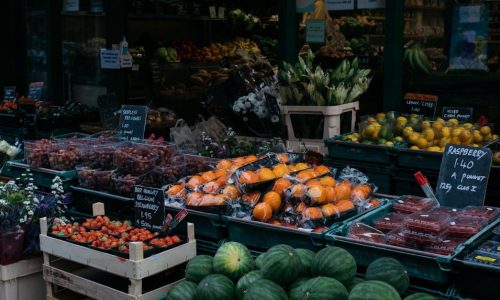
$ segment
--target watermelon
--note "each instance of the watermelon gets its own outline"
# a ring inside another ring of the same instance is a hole
[[[276,245],[266,252],[265,259],[262,263],[261,268],[262,277],[273,281],[281,285],[287,285],[294,281],[301,271],[301,262],[295,250],[291,247],[287,245]]]
[[[327,299],[344,300],[348,300],[349,293],[345,287],[337,280],[329,277],[317,277],[309,280],[302,284],[298,289],[298,291],[294,292],[291,296],[291,300],[322,300]]]
[[[311,274],[311,267],[315,254],[313,251],[306,249],[295,249],[301,261],[301,272],[300,274],[304,276],[310,276]]]
[[[260,271],[256,270],[255,270],[246,274],[239,279],[236,285],[236,298],[239,300],[243,299],[243,296],[250,285],[255,281],[262,278]]]
[[[308,277],[300,276],[302,277],[298,277],[293,283],[289,285],[288,290],[290,297],[292,297],[292,294],[295,293],[302,284],[312,278]]]
[[[217,251],[214,257],[213,262],[213,268],[215,273],[224,275],[230,278],[236,282],[240,277],[254,269],[254,263],[253,258],[250,252],[247,247],[240,243],[234,242],[227,242],[222,245]]]
[[[401,300],[399,293],[390,285],[386,283],[381,281],[370,280],[359,283],[355,286],[349,295],[348,300]]]
[[[213,273],[213,257],[206,255],[198,255],[189,261],[186,267],[186,272],[185,276],[186,280],[198,283],[205,277]]]
[[[387,257],[383,257],[377,259],[370,264],[367,269],[365,279],[368,280],[377,280],[385,282],[391,285],[402,295],[409,285],[409,277],[403,265],[397,260],[393,258]]]
[[[169,300],[194,300],[196,294],[197,284],[193,282],[187,281],[182,281],[182,282],[176,285],[173,289],[168,292],[166,299]]]
[[[255,268],[260,270],[264,257],[266,253],[262,253],[256,257],[255,262]]]
[[[365,281],[364,280],[364,279],[356,277],[354,277],[350,282],[345,285],[345,287],[346,287],[348,291],[350,291],[358,284]]]
[[[204,278],[198,285],[196,291],[196,300],[233,300],[235,292],[234,289],[234,284],[231,279],[223,275],[219,274],[211,274]]]
[[[355,276],[357,268],[355,259],[350,253],[343,249],[338,247],[327,247],[316,253],[312,265],[312,274],[315,276],[319,276],[330,277],[338,280],[343,284],[349,283]]]
[[[288,296],[282,287],[272,281],[264,279],[260,279],[253,282],[247,290],[247,291],[244,295],[243,300],[288,300]]]
[[[404,300],[438,300],[438,298],[429,294],[425,293],[417,293],[413,294],[404,298]]]

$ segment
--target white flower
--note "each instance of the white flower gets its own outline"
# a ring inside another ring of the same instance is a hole
[[[233,111],[237,113],[240,112],[240,108],[238,106],[234,106],[236,107],[233,107]]]
[[[11,157],[12,157],[16,156],[19,151],[19,149],[14,146],[9,146],[6,152],[7,155]]]
[[[0,151],[6,153],[10,146],[9,143],[8,143],[4,140],[3,139],[0,143]]]
[[[29,210],[27,214],[31,216],[35,213],[34,212],[30,210],[30,212]]]

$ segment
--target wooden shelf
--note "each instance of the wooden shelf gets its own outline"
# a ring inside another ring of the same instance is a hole
[[[211,18],[207,16],[187,16],[173,15],[151,14],[128,14],[128,18],[132,20],[154,20],[177,21],[199,21],[203,22],[212,21],[225,21],[228,19],[222,18]]]
[[[415,10],[419,10],[436,11],[445,11],[445,8],[443,7],[424,6],[423,6],[405,6],[405,9]]]

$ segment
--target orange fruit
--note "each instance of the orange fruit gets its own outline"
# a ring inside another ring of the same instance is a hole
[[[233,159],[233,165],[240,166],[244,165],[246,162],[245,158],[243,157],[238,157]]]
[[[205,184],[204,184],[203,188],[203,192],[211,194],[215,194],[219,189],[220,187],[220,183],[219,185],[216,181],[212,181]]]
[[[202,178],[202,177],[198,175],[194,175],[188,180],[187,185],[189,187],[192,189],[196,189],[197,187],[207,181]]]
[[[260,221],[264,221],[265,222],[270,220],[272,216],[272,210],[271,206],[268,203],[262,202],[255,206],[252,212],[252,217]]]
[[[298,183],[296,184],[294,184],[290,189],[291,196],[295,198],[299,198],[300,199],[304,197],[306,191],[306,187],[304,184]]]
[[[325,189],[326,197],[326,201],[330,203],[332,203],[336,202],[336,198],[337,198],[336,194],[336,190],[335,187],[330,186],[326,186]]]
[[[307,207],[304,202],[300,202],[296,207],[295,210],[298,212],[303,212]]]
[[[323,218],[323,214],[321,209],[317,207],[308,207],[310,208],[306,208],[303,213],[303,218],[313,220],[315,220]]]
[[[336,181],[333,177],[329,176],[327,176],[320,178],[319,181],[321,185],[331,187],[335,187],[336,185]]]
[[[253,207],[259,200],[261,196],[261,193],[257,191],[255,191],[250,193],[242,195],[242,200],[248,204]]]
[[[314,171],[317,175],[318,176],[326,174],[330,172],[330,169],[326,166],[324,165],[320,165],[316,167],[315,166]]]
[[[228,185],[226,186],[225,186],[222,192],[222,193],[231,199],[235,199],[239,197],[240,195],[240,194],[237,188],[233,185]]]
[[[264,196],[262,201],[270,205],[273,211],[277,211],[281,206],[281,199],[280,195],[276,192],[272,191],[268,191]]]
[[[310,166],[305,163],[297,163],[294,167],[294,171],[299,171],[304,170],[310,168],[308,167]]]
[[[217,178],[215,181],[216,182],[220,185],[221,185],[221,186],[226,184],[228,179],[229,178],[225,175],[222,176]]]
[[[205,182],[211,181],[216,179],[217,178],[216,174],[212,171],[208,171],[203,173],[202,172],[201,176]]]
[[[241,173],[239,177],[239,182],[243,184],[251,184],[255,183],[259,181],[259,176],[256,172],[252,171],[245,171]]]
[[[223,176],[226,176],[226,170],[220,169],[216,169],[218,170],[214,170],[213,172],[216,178],[219,178]]]
[[[278,220],[273,220],[269,222],[271,225],[280,226],[284,225]]]
[[[268,168],[262,168],[258,170],[256,172],[259,177],[260,181],[266,181],[271,180],[275,178],[277,178],[276,177],[272,170]]]
[[[199,206],[201,203],[203,195],[201,192],[194,192],[187,195],[186,204],[188,206]]]
[[[371,207],[375,207],[379,205],[380,205],[380,201],[376,199],[373,199],[373,198],[369,200],[369,203],[373,206]]]
[[[245,157],[245,162],[247,163],[251,163],[257,160],[258,159],[257,156],[253,155],[248,155],[250,156]]]
[[[331,204],[326,204],[321,207],[322,212],[325,217],[327,217],[337,215],[339,214],[339,210],[336,205],[329,203]]]
[[[360,184],[352,189],[350,197],[354,200],[364,200],[368,198],[372,191],[371,187],[367,184]]]
[[[289,179],[284,178],[280,178],[275,181],[275,182],[272,190],[276,192],[282,196],[284,195],[284,193],[292,184]]]
[[[227,196],[222,194],[217,194],[219,195],[215,195],[213,199],[214,201],[214,205],[216,205],[220,206],[225,205],[227,200],[228,200]]]
[[[282,163],[286,163],[290,160],[289,159],[286,153],[278,153],[277,156],[280,162]]]
[[[321,185],[319,180],[317,179],[311,179],[306,182],[306,186],[317,186]]]
[[[336,189],[336,192],[337,200],[343,200],[348,199],[350,198],[352,185],[350,181],[343,181],[337,185],[335,189]]]
[[[273,167],[273,172],[276,178],[277,177],[282,177],[290,172],[287,165],[283,164],[278,164]]]
[[[201,203],[200,202],[199,206],[213,206],[217,205],[218,201],[216,199],[214,195],[209,194],[205,194],[202,196]]]
[[[340,200],[336,205],[340,213],[342,213],[350,210],[355,208],[354,204],[349,200]]]
[[[298,173],[296,177],[300,180],[302,181],[306,181],[317,176],[316,175],[312,170],[303,170]]]
[[[167,195],[170,197],[184,197],[186,194],[186,192],[183,184],[177,184],[170,186],[168,190],[167,191]]]
[[[230,169],[233,164],[230,160],[224,159],[226,160],[222,160],[217,163],[216,166],[217,169],[225,170]]]
[[[320,186],[321,185],[318,185],[314,186],[310,186],[307,191],[307,196],[311,199],[312,203],[320,205],[326,203],[326,193],[324,187]]]

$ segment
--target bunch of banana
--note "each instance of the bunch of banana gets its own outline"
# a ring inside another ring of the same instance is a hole
[[[413,72],[418,73],[429,74],[433,71],[430,63],[426,55],[423,51],[419,46],[415,45],[405,49],[404,56],[404,60],[409,67],[410,67]]]

